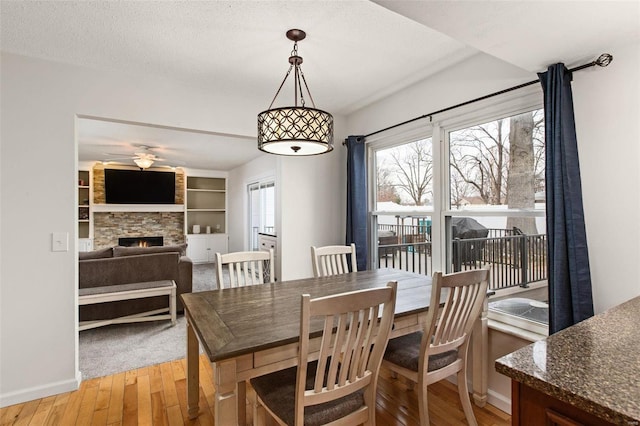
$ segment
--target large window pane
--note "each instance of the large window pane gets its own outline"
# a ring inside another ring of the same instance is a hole
[[[390,210],[395,209],[399,206],[424,206],[433,204],[433,169],[432,146],[431,138],[426,138],[390,148],[376,151],[376,210]]]
[[[530,283],[546,280],[546,228],[544,220],[545,199],[544,176],[545,141],[543,110],[535,110],[449,132],[449,211],[446,215],[447,267],[451,272],[488,266],[492,269],[491,289],[499,289],[517,286],[526,286]]]
[[[536,202],[544,202],[544,120],[542,110],[536,110],[451,132],[449,136],[450,152],[450,209],[459,210],[469,206],[506,206],[512,209],[536,209]],[[511,224],[525,230],[533,230],[533,222],[528,219],[520,221],[516,220]]]
[[[401,269],[429,275],[432,273],[431,217],[433,210],[433,155],[431,138],[424,138],[401,145],[376,151],[376,204],[375,208],[378,213],[375,217],[374,240],[378,242],[375,251],[378,267]]]

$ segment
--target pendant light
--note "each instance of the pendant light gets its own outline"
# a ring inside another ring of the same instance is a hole
[[[305,156],[325,153],[333,150],[333,118],[331,114],[316,108],[303,73],[300,67],[304,59],[297,54],[297,43],[306,37],[306,33],[298,29],[290,29],[286,34],[287,38],[295,43],[289,59],[290,66],[268,109],[258,114],[258,148],[264,152],[281,155],[296,156]],[[294,105],[285,107],[272,108],[275,101],[289,75],[293,71],[294,78]],[[303,91],[303,84],[313,108],[307,107]]]

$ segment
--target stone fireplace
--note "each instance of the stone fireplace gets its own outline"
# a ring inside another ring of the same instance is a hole
[[[154,206],[150,205],[143,206],[137,205],[119,205],[113,206],[105,203],[104,182],[104,165],[96,164],[93,169],[93,248],[98,249],[111,247],[119,245],[119,238],[137,238],[143,236],[155,236],[162,237],[164,245],[173,245],[185,243],[185,215],[183,210],[184,196],[185,175],[183,171],[177,170],[175,176],[176,180],[175,208],[169,208],[163,205]]]
[[[141,236],[159,236],[163,238],[164,245],[170,245],[181,244],[185,242],[184,229],[184,213],[180,212],[95,212],[94,217],[94,250],[119,245],[119,238],[137,238]]]

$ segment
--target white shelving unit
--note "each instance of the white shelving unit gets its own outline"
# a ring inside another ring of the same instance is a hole
[[[215,262],[215,252],[226,253],[228,250],[228,234],[187,234],[187,256],[195,263],[210,263]]]
[[[228,236],[226,232],[226,177],[216,177],[186,176],[186,188],[185,231],[187,243],[187,255],[196,263],[211,262],[215,261],[215,252],[227,253],[228,249]]]
[[[78,170],[78,184],[77,188],[78,192],[78,246],[80,251],[88,251],[92,250],[92,222],[91,199],[92,194],[91,187],[91,172],[88,170]]]

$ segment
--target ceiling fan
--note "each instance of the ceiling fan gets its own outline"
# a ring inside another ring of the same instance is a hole
[[[142,170],[146,169],[150,167],[156,162],[165,162],[169,160],[159,157],[152,152],[151,151],[156,148],[144,145],[137,145],[136,148],[140,151],[135,152],[133,156],[128,157],[124,157],[109,159],[105,160],[105,162],[116,162],[124,160],[131,160]],[[181,162],[172,161],[172,163],[178,164]],[[166,165],[167,168],[172,166]]]

